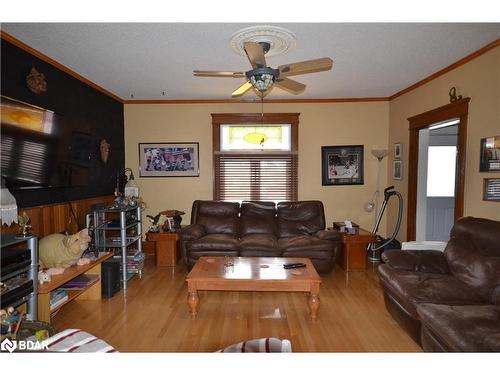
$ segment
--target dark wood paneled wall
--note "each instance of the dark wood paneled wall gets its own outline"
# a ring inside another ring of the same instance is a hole
[[[91,135],[93,152],[99,155],[99,144],[101,139],[106,139],[111,145],[109,158],[107,163],[95,163],[90,172],[90,186],[75,188],[54,188],[11,191],[16,198],[19,207],[30,207],[77,200],[111,194],[115,191],[117,173],[124,170],[124,127],[123,104],[119,101],[94,88],[23,49],[1,38],[1,94],[31,104],[53,111],[70,123],[73,129]],[[26,85],[26,76],[33,67],[45,75],[47,83],[47,92],[38,95],[31,92]]]
[[[49,234],[67,232],[71,234],[76,232],[80,229],[85,228],[85,222],[86,214],[91,212],[90,206],[94,204],[101,203],[108,205],[112,203],[114,199],[113,195],[102,196],[62,203],[43,205],[32,207],[19,209],[20,216],[25,212],[30,218],[30,224],[32,227],[29,232],[36,234],[40,238]],[[1,233],[19,233],[19,227],[16,223],[9,226],[1,225]]]

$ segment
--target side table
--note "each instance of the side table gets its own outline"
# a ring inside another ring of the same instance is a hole
[[[174,232],[165,232],[161,228],[159,232],[147,232],[146,236],[147,240],[155,243],[155,254],[156,266],[167,266],[172,267],[176,266],[177,261],[178,257],[178,248],[177,244],[179,239],[179,235]]]
[[[367,266],[367,247],[369,243],[376,241],[376,236],[372,233],[366,230],[360,228],[358,234],[352,234],[342,233],[342,242],[343,244],[341,256],[338,258],[337,262],[344,270],[349,272],[356,271],[365,271]]]

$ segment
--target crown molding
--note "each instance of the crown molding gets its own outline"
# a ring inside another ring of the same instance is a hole
[[[147,100],[124,100],[123,104],[220,104],[224,103],[239,104],[259,104],[263,102],[259,99],[165,99],[151,100],[145,99]],[[389,97],[370,97],[366,98],[337,98],[299,99],[264,99],[263,103],[271,104],[302,103],[331,103],[354,102],[382,102],[389,101]]]
[[[86,78],[69,68],[46,55],[28,45],[11,35],[0,29],[0,38],[12,44],[28,53],[49,64],[95,89],[117,101],[123,104],[123,99]]]
[[[457,68],[484,54],[500,45],[500,38],[499,38],[476,51],[470,54],[450,65],[432,74],[420,81],[390,96],[388,100],[392,100],[409,92]]]

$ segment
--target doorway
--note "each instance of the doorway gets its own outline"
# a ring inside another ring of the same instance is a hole
[[[455,221],[463,215],[465,167],[466,134],[469,97],[407,119],[410,124],[409,176],[408,185],[408,206],[407,241],[447,241],[449,237],[449,232]]]
[[[450,231],[454,223],[457,151],[459,119],[452,119],[441,123],[433,124],[428,128],[419,129],[419,152],[417,184],[416,231],[416,241],[439,241],[448,242]]]

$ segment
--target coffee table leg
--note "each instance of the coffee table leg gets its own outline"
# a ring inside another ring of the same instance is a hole
[[[316,319],[319,306],[320,303],[319,298],[319,285],[312,285],[311,288],[309,299],[309,304],[311,311],[311,317],[314,321]]]
[[[188,297],[188,304],[190,308],[192,318],[195,318],[197,314],[197,309],[199,301],[198,293],[196,289],[191,287],[189,288]]]

